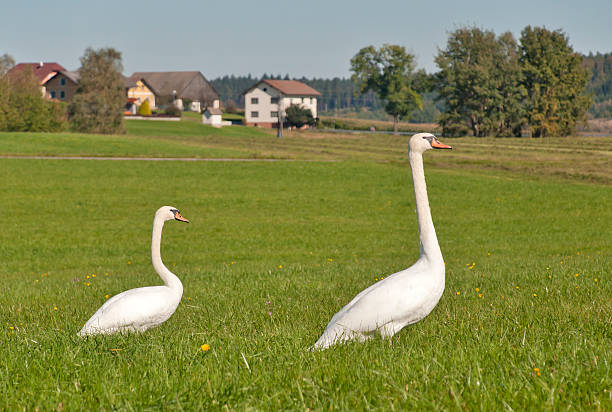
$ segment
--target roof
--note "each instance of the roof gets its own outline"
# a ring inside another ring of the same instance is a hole
[[[222,115],[223,113],[221,109],[220,108],[208,107],[203,111],[207,111],[212,115]]]
[[[40,62],[38,63],[20,63],[14,66],[7,74],[10,77],[20,73],[30,67],[35,75],[39,80],[41,85],[44,84],[59,71],[67,71],[64,67],[54,62]]]
[[[320,96],[321,94],[317,91],[304,83],[296,80],[272,80],[266,79],[261,81],[254,86],[250,89],[248,91],[255,87],[261,83],[265,83],[278,90],[282,93],[288,96]]]
[[[177,72],[134,72],[130,78],[135,81],[142,78],[157,96],[172,96],[176,92],[177,97],[200,101],[219,99],[219,94],[214,88],[199,71],[181,71]]]

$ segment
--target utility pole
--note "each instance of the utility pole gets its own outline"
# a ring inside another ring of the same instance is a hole
[[[283,127],[282,122],[283,124],[282,118],[283,120],[281,101],[282,103],[282,96],[279,96],[278,111],[278,121],[277,134],[277,138],[282,138],[283,134]]]

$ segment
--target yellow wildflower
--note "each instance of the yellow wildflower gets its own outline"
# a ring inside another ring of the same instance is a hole
[[[105,299],[107,299],[111,296],[108,294],[107,294],[105,295]]]
[[[541,374],[539,368],[536,367],[532,369],[534,370],[534,371],[537,375],[538,376],[542,375]]]
[[[460,291],[457,291],[456,294],[459,295],[460,295]]]
[[[478,295],[479,298],[482,298],[483,296],[482,292],[481,294],[480,292]]]
[[[59,307],[55,306],[54,305],[53,310],[57,310],[56,311],[59,309],[57,308]]]
[[[201,350],[205,352],[209,351],[210,349],[210,345],[208,344],[205,344],[201,345]]]
[[[476,292],[479,292],[479,288],[477,287],[475,288]]]

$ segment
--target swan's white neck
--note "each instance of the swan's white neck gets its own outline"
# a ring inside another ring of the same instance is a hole
[[[172,273],[162,262],[160,250],[162,230],[165,221],[161,215],[156,215],[154,219],[153,226],[151,250],[152,262],[154,269],[162,279],[166,285],[172,289],[179,290],[182,295],[182,284],[177,276]]]
[[[428,198],[424,173],[422,154],[411,150],[409,154],[409,160],[411,168],[415,195],[417,216],[421,249],[421,255],[426,257],[430,261],[436,261],[443,262],[441,251],[439,246],[432,219]]]

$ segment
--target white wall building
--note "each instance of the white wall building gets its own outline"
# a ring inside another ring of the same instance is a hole
[[[285,111],[290,105],[294,104],[310,109],[314,118],[317,118],[317,99],[320,93],[309,86],[301,82],[293,80],[262,80],[244,92],[245,100],[245,118],[246,124],[251,126],[272,127],[276,127],[278,123],[279,113],[281,111],[284,118]]]

